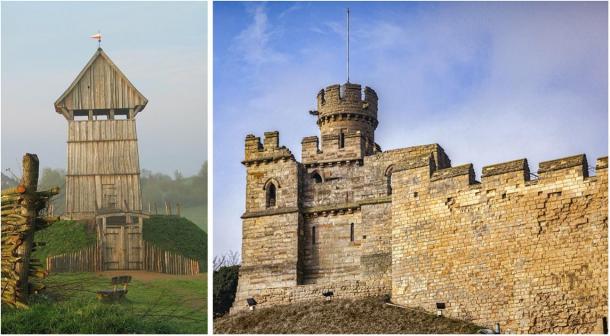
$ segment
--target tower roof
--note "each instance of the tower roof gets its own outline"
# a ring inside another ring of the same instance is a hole
[[[144,109],[148,101],[135,87],[111,60],[102,48],[98,48],[90,60],[72,83],[54,104],[56,112],[67,116],[68,111],[83,110],[126,110],[133,109],[135,114]]]

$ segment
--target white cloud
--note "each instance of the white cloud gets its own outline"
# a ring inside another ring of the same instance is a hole
[[[249,25],[236,36],[234,43],[235,52],[239,54],[247,65],[257,67],[270,63],[275,63],[284,61],[286,57],[281,53],[277,51],[269,45],[269,40],[273,33],[272,27],[268,19],[264,3],[250,8],[249,13],[253,21]]]

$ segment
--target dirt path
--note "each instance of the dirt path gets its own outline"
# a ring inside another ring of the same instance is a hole
[[[145,281],[150,281],[166,279],[188,279],[186,280],[200,279],[202,280],[207,278],[207,273],[202,273],[195,275],[176,275],[161,273],[143,271],[131,270],[126,270],[124,271],[112,271],[96,272],[96,275],[100,276],[109,277],[119,276],[126,275],[130,275],[134,280]]]

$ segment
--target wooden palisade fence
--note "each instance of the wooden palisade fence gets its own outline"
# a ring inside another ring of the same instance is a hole
[[[39,212],[47,206],[49,198],[59,193],[59,188],[54,188],[48,191],[37,191],[39,168],[38,157],[34,154],[26,154],[23,158],[23,174],[20,183],[17,187],[1,191],[1,240],[2,244],[1,267],[2,276],[1,281],[1,302],[10,306],[20,308],[27,307],[29,294],[45,288],[37,279],[45,278],[46,274],[38,260],[31,258],[31,254],[37,244],[33,240],[35,231],[42,229],[60,218],[50,217],[41,217]]]
[[[180,255],[174,252],[166,251],[160,249],[152,244],[145,241],[144,244],[144,269],[148,271],[172,274],[182,274],[191,275],[200,273],[198,260],[191,259]]]
[[[160,214],[159,211],[156,201],[153,208],[153,203],[149,202],[148,203],[148,213],[151,215],[161,215],[172,216],[174,215],[180,217],[181,215],[181,204],[179,203],[175,203],[175,214],[172,210],[172,205],[170,201],[166,201],[165,200],[164,205],[165,212]]]
[[[76,272],[91,272],[102,271],[102,259],[101,252],[97,244],[74,252],[61,254],[55,256],[47,257],[46,262],[46,270],[51,273]]]
[[[148,242],[144,242],[144,261],[143,270],[148,271],[180,275],[191,275],[198,274],[200,271],[198,260],[191,259],[180,255],[174,252],[165,251]],[[93,246],[74,252],[48,257],[46,261],[47,271],[52,273],[69,272],[86,272],[103,271],[103,265],[102,254],[97,244]]]

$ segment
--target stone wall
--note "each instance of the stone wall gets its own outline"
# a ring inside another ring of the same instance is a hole
[[[436,170],[433,158],[404,162],[394,171],[392,186],[392,301],[433,311],[437,302],[444,302],[447,307],[444,314],[491,327],[497,322],[504,331],[524,333],[583,333],[599,331],[599,320],[607,315],[607,217],[607,158],[597,159],[596,176],[588,177],[586,157],[582,155],[540,163],[538,180],[529,180],[529,169],[525,159],[483,168],[482,182],[475,182],[471,165]]]

